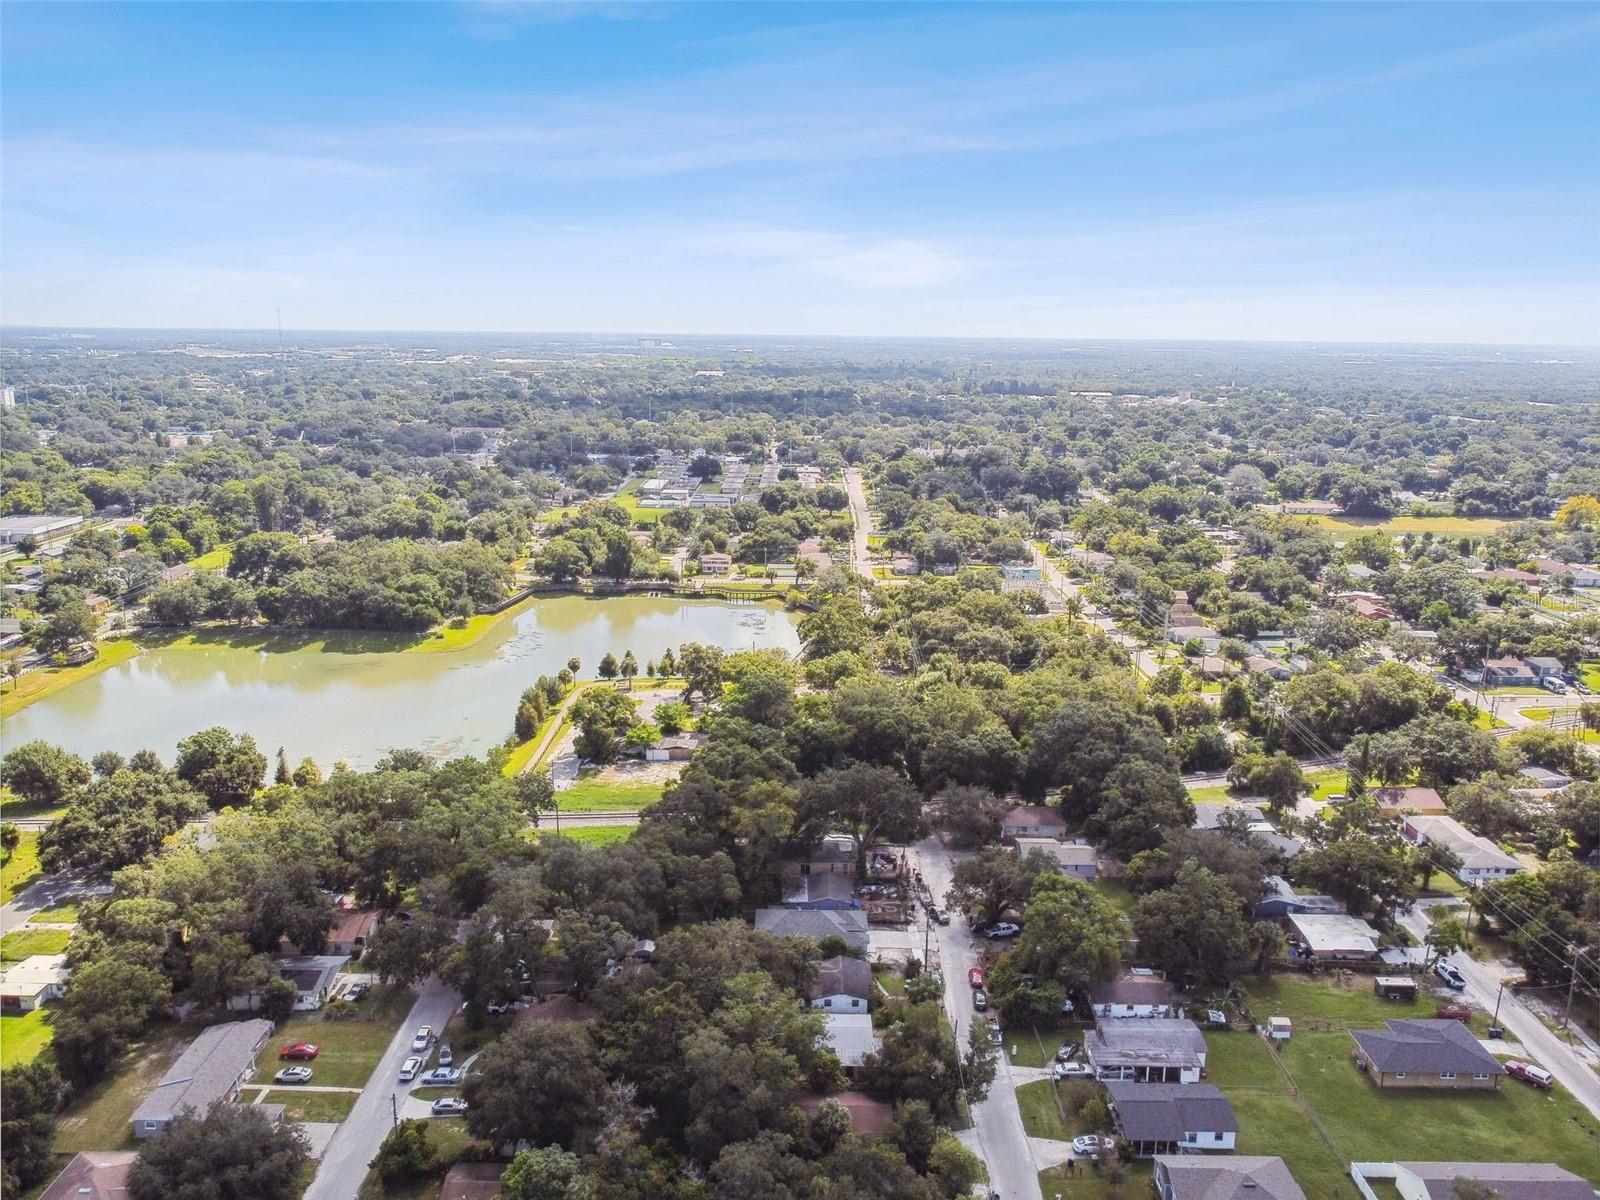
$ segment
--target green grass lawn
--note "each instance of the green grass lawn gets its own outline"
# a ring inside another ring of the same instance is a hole
[[[289,1087],[268,1089],[262,1103],[285,1104],[285,1117],[292,1121],[339,1123],[348,1117],[358,1097],[356,1093],[309,1092]],[[321,1082],[315,1078],[312,1082]]]
[[[873,977],[886,994],[893,996],[904,994],[905,984],[904,979],[899,972],[883,964],[876,964],[873,968]]]
[[[21,832],[18,846],[0,866],[0,903],[8,902],[21,890],[40,875],[38,852],[39,833]]]
[[[1064,1042],[1070,1041],[1081,1042],[1083,1030],[1049,1026],[1036,1029],[1025,1029],[1013,1026],[1006,1029],[1004,1049],[1009,1061],[1015,1065],[1027,1067],[1045,1067],[1053,1062],[1057,1051]],[[1011,1053],[1013,1046],[1017,1049],[1015,1055]]]
[[[1247,976],[1237,980],[1248,997],[1254,1020],[1261,1022],[1274,1015],[1286,1016],[1295,1022],[1297,1037],[1302,1022],[1326,1022],[1340,1029],[1376,1026],[1389,1018],[1432,1017],[1438,1000],[1424,992],[1413,1001],[1384,1000],[1374,993],[1370,977],[1355,976],[1350,987],[1340,987],[1323,979],[1288,973],[1265,976]]]
[[[1078,1132],[1068,1122],[1057,1103],[1054,1084],[1048,1080],[1038,1080],[1016,1088],[1016,1096],[1025,1130],[1030,1137],[1070,1140]]]
[[[1486,690],[1487,694],[1499,696],[1533,696],[1546,697],[1551,693],[1542,687],[1518,686],[1504,686]]]
[[[1225,803],[1237,801],[1238,797],[1227,785],[1210,785],[1202,787],[1189,788],[1190,799],[1195,803]]]
[[[1581,662],[1578,671],[1578,675],[1581,682],[1596,692],[1600,694],[1600,662]]]
[[[1101,896],[1120,911],[1126,913],[1131,911],[1136,898],[1125,883],[1120,880],[1110,879],[1098,879],[1092,886]]]
[[[24,1014],[0,1015],[0,1068],[8,1069],[31,1062],[47,1047],[52,1039],[54,1014],[49,1008],[40,1008]]]
[[[218,571],[225,570],[231,561],[233,550],[232,543],[226,543],[192,560],[187,564],[196,570],[207,570]]]
[[[613,845],[626,841],[635,832],[636,826],[605,826],[563,827],[558,835],[551,817],[545,816],[540,819],[545,822],[538,831],[540,837],[558,836],[598,847]]]
[[[7,934],[0,938],[0,959],[9,962],[18,962],[32,955],[52,955],[64,953],[72,931],[47,929],[29,929]]]
[[[56,693],[84,679],[136,657],[140,652],[140,647],[127,637],[98,642],[98,656],[91,662],[77,666],[32,670],[13,683],[0,694],[0,717],[9,717],[36,701]]]
[[[314,1071],[314,1083],[325,1086],[360,1087],[365,1084],[411,1006],[413,998],[409,990],[396,987],[379,987],[372,992],[353,1015],[327,1019],[321,1012],[297,1014],[278,1030],[262,1059],[263,1073],[270,1062],[276,1062],[277,1047],[302,1041],[319,1045],[319,1056],[310,1064]]]
[[[657,802],[662,795],[663,785],[659,783],[636,783],[580,778],[573,786],[557,794],[558,807],[563,811],[629,811],[642,809]]]
[[[60,1155],[87,1150],[123,1149],[133,1144],[129,1124],[133,1112],[200,1029],[196,1026],[162,1026],[141,1044],[136,1044],[110,1076],[74,1099],[68,1108],[57,1120],[53,1150]]]
[[[1058,1195],[1064,1200],[1143,1200],[1153,1194],[1152,1165],[1148,1160],[1125,1164],[1125,1179],[1114,1189],[1096,1167],[1081,1167],[1070,1173],[1065,1166],[1048,1169],[1039,1173],[1040,1190],[1045,1200],[1051,1200]]]
[[[1503,528],[1507,522],[1493,518],[1470,518],[1451,516],[1428,517],[1398,516],[1387,518],[1309,516],[1300,518],[1328,531],[1336,536],[1346,536],[1375,530],[1397,536],[1401,534],[1431,532],[1437,535],[1489,536]]]
[[[33,919],[38,922],[62,924],[75,924],[79,919],[80,908],[76,903],[66,902],[47,907],[39,911]]]
[[[1519,710],[1521,716],[1534,721],[1546,721],[1550,719],[1553,713],[1553,709],[1548,707],[1527,707]]]
[[[1306,772],[1306,779],[1312,790],[1312,794],[1315,799],[1325,802],[1332,793],[1348,793],[1348,772],[1342,769],[1325,769]]]

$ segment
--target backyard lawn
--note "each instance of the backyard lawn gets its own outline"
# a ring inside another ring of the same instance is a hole
[[[119,1068],[76,1100],[57,1120],[53,1150],[60,1155],[87,1150],[121,1149],[133,1144],[129,1122],[134,1111],[198,1032],[199,1027],[163,1027],[158,1034],[132,1048]]]
[[[0,1015],[0,1068],[9,1069],[33,1061],[49,1044],[53,1036],[54,1013],[49,1008],[40,1008],[24,1014]]]
[[[0,866],[0,903],[9,902],[14,895],[40,874],[38,854],[38,833],[21,832],[19,845],[5,860],[4,864]]]
[[[310,1122],[339,1123],[348,1117],[358,1097],[357,1093],[303,1091],[293,1088],[268,1089],[261,1103],[285,1104],[285,1117],[291,1121]]]
[[[18,962],[32,955],[54,955],[65,952],[71,934],[71,930],[39,929],[30,929],[6,934],[0,938],[0,961]]]
[[[558,806],[563,811],[635,811],[657,803],[665,787],[660,782],[640,783],[579,778],[570,788],[557,793]]]
[[[375,989],[354,1014],[328,1019],[320,1012],[297,1014],[278,1030],[262,1058],[263,1075],[269,1063],[276,1062],[277,1047],[303,1041],[318,1045],[321,1051],[312,1064],[315,1084],[324,1086],[363,1087],[413,1003],[409,989],[389,986]]]
[[[1125,1178],[1114,1190],[1096,1167],[1081,1167],[1069,1174],[1065,1166],[1048,1169],[1039,1173],[1040,1193],[1048,1200],[1058,1195],[1064,1200],[1141,1200],[1153,1194],[1152,1166],[1148,1160],[1125,1164]]]
[[[1309,516],[1302,519],[1325,529],[1335,536],[1345,536],[1372,531],[1379,531],[1394,536],[1406,533],[1431,533],[1450,536],[1464,535],[1484,537],[1494,534],[1506,525],[1505,521],[1494,518],[1471,518],[1451,516],[1426,517],[1398,516],[1383,519],[1375,518]]]

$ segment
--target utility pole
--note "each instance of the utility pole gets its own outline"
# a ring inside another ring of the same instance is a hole
[[[1570,1024],[1570,1011],[1572,1006],[1578,975],[1578,963],[1587,951],[1573,943],[1569,948],[1573,955],[1572,970],[1565,1004],[1562,1016],[1563,1024]]]
[[[398,1118],[397,1095],[392,1092],[391,1097],[392,1125],[398,1126]]]

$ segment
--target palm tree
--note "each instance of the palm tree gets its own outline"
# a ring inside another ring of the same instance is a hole
[[[619,673],[628,683],[631,690],[633,678],[639,673],[639,666],[631,649],[625,651],[619,667]]]

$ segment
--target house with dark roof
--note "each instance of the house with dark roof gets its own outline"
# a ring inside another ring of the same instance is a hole
[[[1517,1162],[1408,1161],[1387,1163],[1353,1163],[1350,1173],[1367,1200],[1375,1200],[1376,1193],[1369,1183],[1374,1180],[1390,1180],[1402,1200],[1454,1200],[1456,1180],[1464,1178],[1484,1185],[1505,1200],[1594,1200],[1596,1192],[1591,1182],[1552,1163]]]
[[[131,1126],[134,1139],[145,1140],[160,1136],[179,1113],[188,1110],[201,1117],[216,1103],[227,1103],[237,1096],[241,1084],[255,1072],[257,1056],[274,1030],[273,1022],[261,1018],[214,1025],[200,1032],[131,1115]]]
[[[1558,679],[1566,673],[1566,668],[1559,658],[1548,656],[1531,656],[1526,660],[1529,667],[1540,682],[1547,679]]]
[[[849,839],[829,837],[824,839],[808,852],[800,857],[783,861],[783,873],[790,875],[804,875],[836,873],[854,875],[857,869],[857,853]]]
[[[507,1165],[502,1162],[484,1162],[466,1163],[453,1164],[445,1175],[438,1200],[494,1200],[501,1195],[501,1180]]]
[[[128,1176],[139,1155],[137,1151],[86,1151],[75,1154],[64,1169],[37,1200],[126,1200],[131,1194],[127,1182]]]
[[[1354,1030],[1350,1033],[1356,1044],[1355,1062],[1377,1086],[1387,1088],[1437,1088],[1491,1090],[1498,1087],[1498,1078],[1506,1073],[1500,1062],[1483,1047],[1464,1022],[1447,1019],[1389,1019],[1385,1029]]]
[[[854,878],[848,875],[831,873],[794,876],[785,881],[785,890],[781,903],[783,907],[798,909],[851,909],[861,907],[855,896]]]
[[[1114,980],[1093,984],[1086,993],[1094,1016],[1115,1019],[1176,1017],[1179,1013],[1175,989],[1157,972],[1144,968],[1134,968],[1123,971]]]
[[[831,936],[840,936],[851,949],[865,951],[869,944],[867,915],[859,910],[808,910],[770,907],[757,909],[754,915],[754,926],[758,930],[780,936],[804,937],[819,943]]]
[[[1066,822],[1058,810],[1044,805],[1026,805],[1013,808],[1002,819],[1002,839],[1012,839],[1026,837],[1038,837],[1058,838],[1066,833]]]
[[[1192,1084],[1109,1082],[1106,1086],[1114,1129],[1131,1145],[1137,1157],[1182,1153],[1232,1153],[1239,1128],[1233,1109],[1219,1088],[1210,1084]]]
[[[1536,677],[1533,671],[1522,658],[1508,656],[1487,660],[1483,665],[1483,681],[1486,687],[1509,686],[1533,686],[1536,682]]]
[[[1253,918],[1259,920],[1279,919],[1298,914],[1339,914],[1344,912],[1344,904],[1331,897],[1319,894],[1297,893],[1283,876],[1269,876],[1263,881],[1266,890],[1262,899],[1253,908]]]
[[[1138,1020],[1099,1018],[1095,1029],[1084,1036],[1086,1059],[1095,1068],[1096,1078],[1105,1081],[1134,1081],[1146,1083],[1197,1083],[1205,1065],[1207,1050],[1203,1034],[1192,1021],[1182,1018],[1153,1018]]]
[[[834,956],[818,962],[816,979],[807,992],[811,1007],[833,1012],[864,1013],[868,1011],[873,981],[870,966],[863,960],[845,956]]]
[[[326,948],[331,955],[359,958],[381,921],[381,914],[377,909],[365,908],[341,909],[336,914],[334,923],[327,936]]]
[[[351,959],[348,954],[284,956],[273,959],[273,966],[279,976],[294,984],[297,994],[293,1007],[294,1011],[317,1011],[330,997],[341,967]],[[233,1011],[255,1011],[260,1007],[261,996],[258,991],[231,996],[226,1006]]]
[[[1272,1156],[1235,1156],[1212,1158],[1189,1155],[1173,1156],[1161,1155],[1154,1159],[1154,1184],[1160,1200],[1305,1200],[1305,1195],[1280,1157]]]

